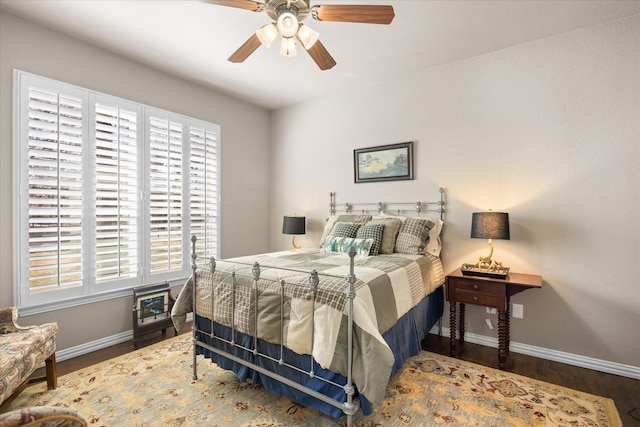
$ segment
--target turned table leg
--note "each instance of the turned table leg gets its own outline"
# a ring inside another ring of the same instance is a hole
[[[456,349],[456,303],[451,301],[450,306],[450,356],[455,357]]]
[[[460,304],[459,326],[459,334],[460,338],[459,339],[461,343],[464,343],[465,329],[465,323],[466,307],[464,303]]]
[[[506,339],[507,337],[506,346],[506,351],[507,355],[509,354],[510,350],[510,320],[511,316],[509,308],[509,305],[507,305],[506,316]]]
[[[506,310],[499,310],[498,315],[498,326],[499,348],[499,366],[500,370],[505,368],[505,362],[508,351],[509,338],[508,311]]]

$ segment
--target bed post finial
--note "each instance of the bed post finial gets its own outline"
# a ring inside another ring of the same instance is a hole
[[[331,192],[329,193],[330,197],[330,205],[329,203],[330,211],[330,215],[335,215],[336,213],[336,207],[335,198],[336,194],[335,192]]]
[[[192,267],[194,270],[195,272],[196,264],[196,260],[197,256],[196,251],[196,245],[197,237],[195,234],[191,236],[192,248],[191,254],[192,262]]]
[[[310,286],[313,288],[314,292],[316,292],[319,285],[319,276],[317,270],[314,269],[310,274],[309,281]]]
[[[256,282],[257,281],[260,279],[261,269],[260,271],[260,266],[258,262],[254,262],[252,269],[253,278]]]

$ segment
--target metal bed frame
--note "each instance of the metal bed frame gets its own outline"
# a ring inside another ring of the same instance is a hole
[[[236,341],[237,333],[235,325],[231,327],[231,339],[216,335],[213,326],[215,322],[211,318],[211,332],[199,330],[196,321],[197,293],[197,263],[196,244],[197,238],[194,234],[191,239],[192,243],[192,276],[193,280],[192,305],[194,313],[192,327],[193,359],[193,380],[197,380],[197,346],[203,348],[271,378],[341,410],[347,417],[347,426],[352,427],[353,416],[359,409],[359,402],[354,400],[355,388],[352,375],[353,361],[353,301],[356,295],[354,287],[356,280],[354,269],[355,249],[349,250],[349,272],[346,277],[320,273],[315,270],[311,272],[277,267],[281,270],[286,270],[309,274],[308,287],[313,293],[313,306],[315,310],[315,295],[323,277],[344,278],[345,282],[344,294],[347,299],[347,362],[346,384],[339,384],[315,374],[313,356],[309,355],[311,368],[307,371],[297,366],[292,365],[284,361],[284,313],[283,309],[285,280],[280,280],[280,337],[279,357],[277,358],[262,352],[258,349],[258,281],[269,280],[261,276],[261,265],[256,262],[252,264],[234,261],[237,264],[252,265],[251,278],[256,299],[254,306],[254,336],[251,336],[252,346],[248,347]],[[345,401],[336,400],[280,374],[222,349],[213,346],[199,339],[197,334],[205,334],[212,340],[218,341],[257,357],[261,357],[309,377],[343,389],[346,397]],[[418,213],[430,212],[438,212],[442,220],[444,215],[444,189],[440,188],[440,200],[435,202],[385,203],[380,202],[370,203],[346,203],[344,207],[345,213],[353,213],[353,206],[359,206],[363,214],[374,208],[380,214],[389,206],[404,206],[411,205],[414,209],[396,209],[398,216],[403,211],[414,211]],[[233,294],[232,299],[234,303],[232,318],[235,318],[235,300],[238,278],[235,272],[231,273]],[[330,214],[335,215],[336,210],[335,195],[333,191],[330,195]],[[211,257],[208,262],[212,277],[212,287],[216,263],[215,258]],[[211,305],[213,313],[215,301],[211,292]],[[315,328],[313,320],[312,325],[312,335]]]

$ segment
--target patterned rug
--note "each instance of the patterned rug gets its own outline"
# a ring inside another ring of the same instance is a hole
[[[181,335],[67,375],[60,376],[57,390],[46,391],[46,384],[36,384],[27,388],[11,405],[8,410],[26,406],[51,405],[76,408],[94,426],[170,426],[241,426],[245,427],[346,426],[346,418],[336,420],[301,406],[247,382],[241,384],[234,374],[221,369],[198,356],[198,381],[191,380],[191,348],[189,335]],[[417,356],[409,359],[388,385],[385,401],[375,408],[372,416],[354,416],[354,426],[363,427],[386,426],[538,426],[605,427],[622,426],[613,400],[557,386],[428,352],[422,352]]]

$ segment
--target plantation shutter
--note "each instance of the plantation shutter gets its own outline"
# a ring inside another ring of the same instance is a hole
[[[150,236],[150,270],[151,274],[163,273],[182,270],[183,266],[183,184],[183,124],[168,119],[151,116],[149,120],[149,163],[150,171],[149,194]]]
[[[191,235],[197,235],[196,252],[206,257],[218,255],[218,184],[217,180],[218,170],[218,155],[217,151],[218,135],[216,131],[205,127],[191,126],[189,135],[190,151],[190,215],[190,223]]]
[[[139,206],[138,160],[138,117],[136,112],[123,109],[115,105],[95,104],[95,227],[96,257],[95,274],[97,283],[119,279],[135,278],[138,274],[139,260],[139,222],[138,218]]]
[[[23,313],[32,314],[129,295],[132,287],[163,282],[182,283],[190,273],[190,235],[198,234],[201,254],[218,255],[218,219],[219,125],[195,119],[20,71],[14,69],[14,128],[13,159],[16,181],[14,196],[14,302]]]
[[[82,225],[83,133],[83,103],[81,98],[56,91],[28,87],[28,150],[27,154],[28,170],[28,280],[30,293],[59,288],[82,286],[83,237]]]

